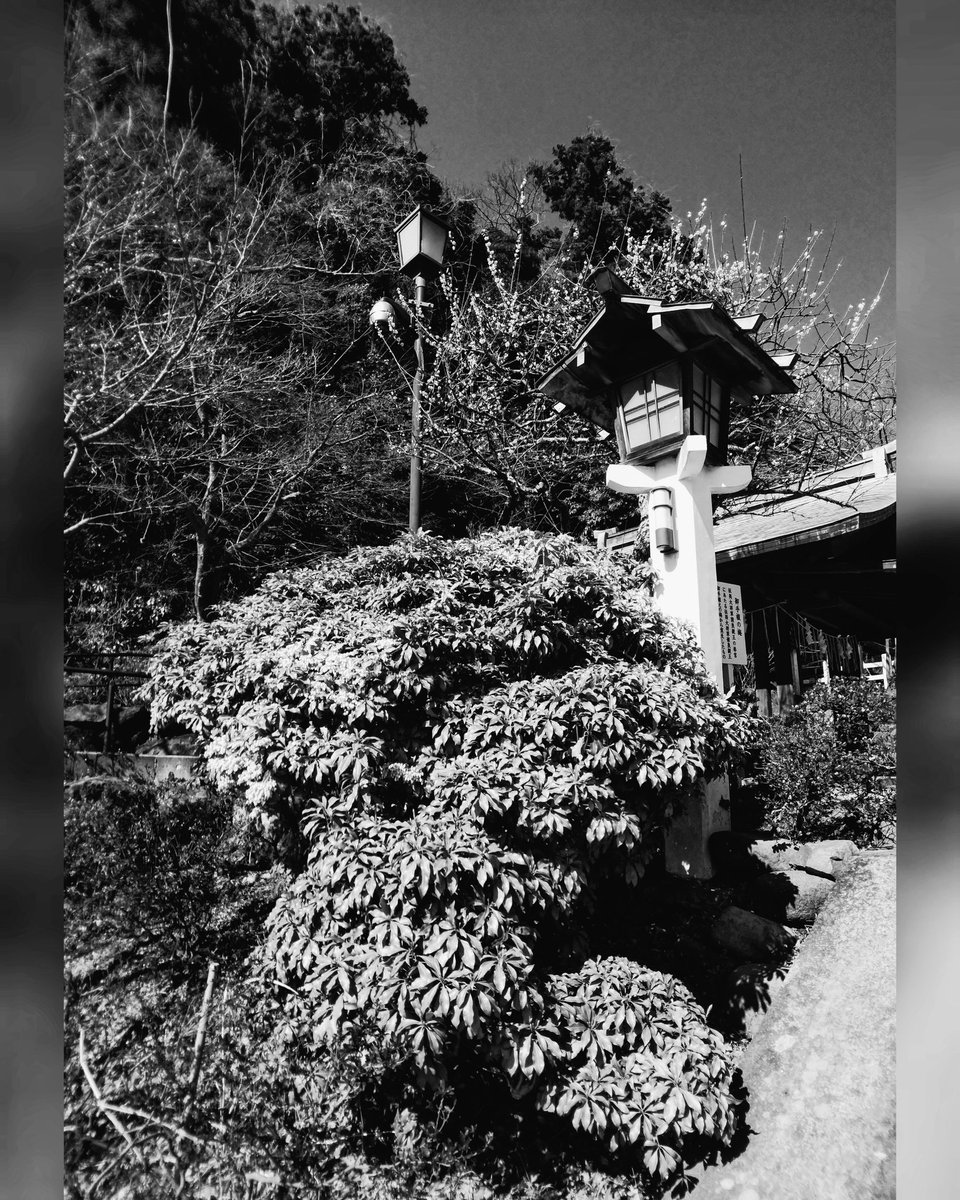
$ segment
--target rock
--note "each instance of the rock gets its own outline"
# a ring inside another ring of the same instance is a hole
[[[718,873],[727,876],[747,876],[763,873],[771,869],[780,869],[792,866],[802,858],[802,847],[786,840],[769,837],[760,837],[755,833],[737,833],[730,831],[721,831],[710,836],[709,845],[711,859]]]
[[[711,836],[709,844],[711,859],[718,873],[727,877],[734,876],[747,877],[764,874],[770,871],[806,870],[835,879],[858,851],[853,841],[837,839],[805,843],[797,843],[769,836],[760,837],[755,833],[735,833],[724,831]]]
[[[777,922],[735,906],[729,906],[720,915],[711,927],[711,940],[721,949],[745,961],[775,962],[783,959],[792,949],[796,935]]]
[[[842,861],[832,857],[829,851],[806,852],[803,857],[805,861],[801,864],[790,864],[796,869],[801,869],[815,875],[831,880],[836,880],[838,871],[842,869]],[[805,852],[811,849],[805,846]]]
[[[98,725],[103,728],[106,718],[106,704],[81,703],[64,708],[64,724],[70,726],[81,726]]]
[[[752,911],[771,920],[791,925],[810,925],[834,884],[833,879],[810,873],[802,869],[789,869],[758,876],[748,884],[744,896],[744,903],[749,904]]]
[[[193,734],[184,733],[153,737],[142,745],[139,749],[139,753],[143,755],[195,755],[197,751],[197,739]]]
[[[64,727],[70,743],[84,749],[102,749],[106,730],[107,704],[82,703],[64,708]],[[132,750],[147,737],[149,729],[149,711],[143,704],[114,708],[112,738],[113,750]]]
[[[753,1038],[773,1001],[785,982],[787,972],[783,967],[765,963],[745,963],[729,975],[724,983],[723,991],[714,1007],[713,1015],[729,1036]]]
[[[141,744],[149,734],[149,709],[141,704],[122,708],[114,714],[115,727],[115,735],[118,747],[124,749],[132,749]]]
[[[836,839],[809,843],[802,846],[799,864],[790,865],[800,865],[806,870],[836,879],[849,864],[852,857],[858,853],[858,849],[853,841]]]
[[[106,706],[101,704],[83,703],[64,707],[64,728],[65,742],[71,749],[84,750],[102,750],[106,725]]]
[[[767,870],[776,871],[790,869],[802,864],[803,850],[802,845],[782,839],[756,840],[750,848],[751,856],[760,862]]]

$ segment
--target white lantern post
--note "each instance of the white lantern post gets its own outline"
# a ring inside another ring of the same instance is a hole
[[[664,612],[691,624],[702,648],[707,668],[722,689],[722,651],[713,526],[714,496],[742,491],[751,481],[750,467],[726,465],[730,402],[750,403],[754,396],[797,391],[785,369],[797,356],[789,354],[768,355],[753,339],[760,317],[731,318],[716,302],[665,304],[637,295],[609,268],[601,267],[590,279],[605,304],[579,336],[571,352],[538,382],[538,388],[556,400],[555,408],[575,410],[617,437],[621,461],[607,468],[607,486],[624,494],[649,495],[650,559],[660,578],[654,595]],[[676,875],[706,879],[714,875],[708,845],[711,834],[730,827],[729,783],[725,775],[688,791],[666,834],[666,869]]]

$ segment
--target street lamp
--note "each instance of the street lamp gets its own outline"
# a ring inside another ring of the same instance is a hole
[[[446,224],[422,206],[418,207],[395,228],[401,272],[414,277],[414,302],[416,315],[419,320],[424,307],[427,279],[438,275],[442,267],[450,231]],[[417,366],[412,385],[411,444],[409,505],[409,528],[411,533],[416,534],[420,527],[420,508],[422,465],[422,452],[420,436],[420,393],[425,371],[423,340],[418,326],[415,348]]]

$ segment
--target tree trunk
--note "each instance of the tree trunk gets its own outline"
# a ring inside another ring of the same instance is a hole
[[[213,509],[213,502],[219,475],[215,462],[211,461],[208,466],[208,478],[201,504],[195,537],[196,549],[193,595],[193,604],[196,618],[201,621],[206,620],[205,607],[204,585],[210,564],[211,528],[211,520]]]
[[[196,551],[193,591],[193,607],[196,618],[201,621],[205,620],[203,600],[203,586],[206,570],[207,551],[209,542],[209,537],[205,528],[202,532],[198,531],[195,537]]]

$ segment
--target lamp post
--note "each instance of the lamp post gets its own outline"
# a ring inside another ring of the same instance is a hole
[[[449,226],[423,207],[419,206],[395,227],[401,271],[414,278],[414,305],[417,322],[417,331],[415,343],[416,371],[411,385],[412,397],[409,505],[409,529],[412,534],[419,532],[422,470],[422,450],[420,432],[420,395],[425,372],[424,344],[420,327],[425,301],[427,280],[439,274],[449,236]]]
[[[600,267],[589,279],[605,304],[583,330],[567,354],[536,385],[556,401],[555,408],[569,408],[616,435],[621,459],[607,469],[607,485],[618,492],[649,496],[651,562],[660,577],[656,596],[663,611],[689,622],[696,632],[709,672],[722,684],[722,652],[713,531],[713,497],[745,489],[752,477],[749,467],[727,465],[727,436],[731,403],[750,405],[755,396],[796,392],[797,388],[787,372],[796,355],[767,353],[753,338],[760,317],[731,318],[721,306],[710,301],[666,304],[634,293],[609,267]],[[729,826],[729,787],[725,776],[702,784],[688,795],[667,832],[666,867],[673,874],[709,879],[713,873],[707,842],[712,833]]]

